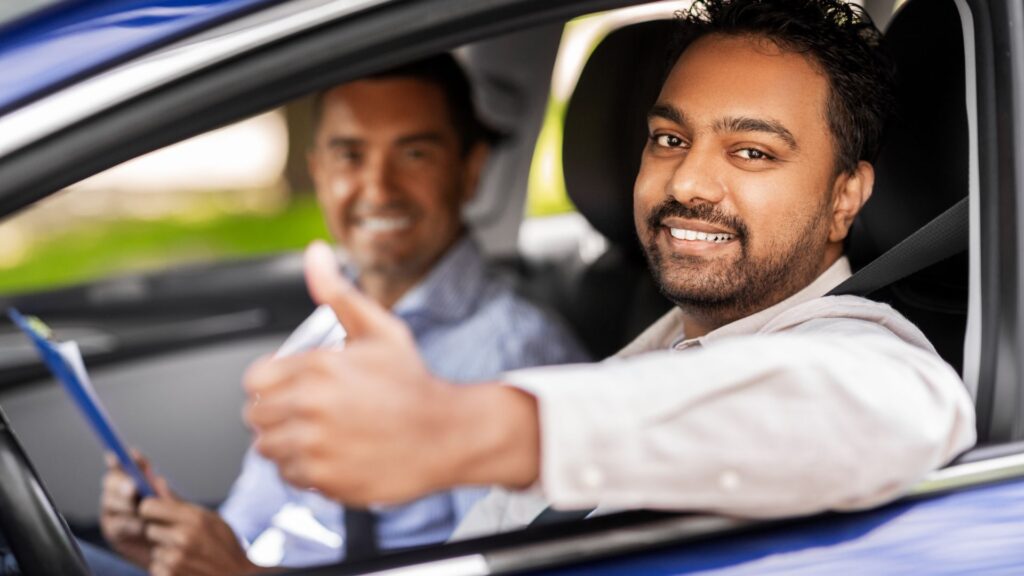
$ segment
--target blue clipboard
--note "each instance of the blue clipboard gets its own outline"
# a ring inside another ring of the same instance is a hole
[[[36,318],[24,316],[14,308],[10,308],[7,315],[30,339],[37,349],[43,361],[58,380],[105,447],[115,454],[122,468],[133,478],[140,496],[145,497],[153,497],[157,494],[133,459],[90,383],[82,381],[75,369],[59,348],[61,344],[51,339],[44,331],[46,326]],[[79,367],[84,375],[84,364]]]

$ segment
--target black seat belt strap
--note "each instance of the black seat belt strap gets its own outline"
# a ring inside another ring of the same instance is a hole
[[[379,549],[376,532],[377,520],[373,511],[364,508],[348,507],[342,511],[345,530],[344,538],[345,556],[345,561],[355,561],[373,557],[379,554]]]
[[[880,256],[869,263],[827,294],[830,295],[857,295],[864,296],[967,249],[968,245],[969,209],[967,196]]]

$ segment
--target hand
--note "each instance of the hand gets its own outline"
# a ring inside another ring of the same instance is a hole
[[[138,514],[138,493],[134,480],[122,470],[114,454],[108,453],[105,456],[107,471],[103,477],[100,504],[100,528],[104,537],[114,550],[130,561],[142,567],[148,566],[150,561],[151,545],[144,535],[144,522]],[[132,455],[141,469],[152,482],[158,477],[153,473],[147,459],[133,449]]]
[[[243,379],[252,401],[244,416],[257,433],[255,447],[265,456],[276,462],[283,479],[298,487],[316,487],[330,497],[352,504],[393,503],[410,499],[435,487],[432,448],[439,448],[435,432],[443,423],[444,415],[433,409],[447,403],[453,388],[434,379],[424,366],[407,327],[340,277],[329,249],[321,243],[308,251],[306,261],[307,282],[314,301],[331,305],[348,333],[344,351],[323,349],[278,359],[259,362],[252,366]],[[424,450],[418,440],[433,445]]]
[[[256,362],[243,379],[250,398],[244,417],[256,433],[256,450],[276,463],[283,478],[294,486],[317,489],[330,498],[352,505],[404,502],[427,493],[461,484],[490,484],[527,485],[536,477],[539,453],[535,401],[529,395],[504,386],[476,386],[460,389],[429,374],[405,325],[342,278],[330,250],[322,242],[311,246],[306,255],[306,279],[313,301],[331,306],[348,333],[344,350],[317,350],[299,355]]]
[[[152,576],[225,576],[247,574],[261,570],[250,562],[232,530],[217,513],[183,501],[171,492],[162,477],[153,483],[159,497],[144,499],[139,507],[139,516],[145,521],[145,537],[152,545],[149,571]]]

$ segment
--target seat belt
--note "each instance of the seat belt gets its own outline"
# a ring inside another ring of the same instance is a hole
[[[342,511],[345,531],[344,537],[345,561],[356,561],[374,557],[379,554],[379,546],[377,536],[377,518],[374,512],[366,508],[346,507]]]
[[[967,249],[969,244],[969,211],[968,196],[964,198],[933,219],[893,247],[856,272],[852,276],[830,291],[827,295],[855,295],[864,296],[894,283],[910,275]],[[557,510],[549,506],[530,522],[529,527],[581,520],[586,518],[595,509]]]
[[[827,295],[856,295],[865,296],[967,249],[969,242],[969,212],[968,197],[964,198],[862,268],[841,284],[830,291]]]

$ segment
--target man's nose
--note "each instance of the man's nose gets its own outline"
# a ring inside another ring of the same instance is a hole
[[[698,201],[702,201],[716,204],[722,201],[727,191],[721,178],[721,166],[717,166],[719,159],[717,153],[708,147],[694,146],[689,151],[676,165],[671,178],[668,183],[668,193],[679,202],[684,204]]]
[[[388,158],[382,154],[368,159],[364,165],[362,179],[362,193],[364,200],[377,201],[384,203],[394,195],[395,189],[393,179],[393,168]]]

